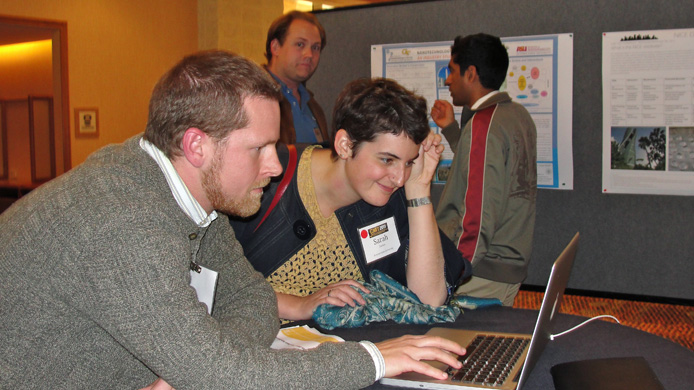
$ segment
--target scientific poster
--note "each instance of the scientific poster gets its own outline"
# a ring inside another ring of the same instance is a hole
[[[538,161],[538,188],[573,189],[572,126],[573,34],[551,35],[501,38],[508,50],[510,63],[506,81],[501,89],[509,93],[513,100],[525,106],[530,113],[537,127]],[[452,102],[445,80],[449,73],[448,65],[452,41],[440,42],[373,45],[371,49],[372,76],[392,78],[426,98],[430,110],[435,100],[440,99]],[[453,156],[448,143],[437,172],[436,182],[444,182]],[[432,120],[429,125],[436,133],[441,131]],[[455,107],[456,119],[460,118],[462,107]]]
[[[694,29],[678,29],[603,33],[603,193],[622,193],[676,195],[694,195]]]

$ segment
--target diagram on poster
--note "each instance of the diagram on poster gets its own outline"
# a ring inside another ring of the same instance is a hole
[[[506,90],[512,98],[525,106],[529,111],[544,112],[548,112],[552,110],[552,101],[553,97],[552,88],[552,82],[553,74],[551,63],[547,64],[537,63],[540,62],[549,62],[542,58],[535,60],[524,60],[515,62],[510,64],[508,74],[506,81]]]

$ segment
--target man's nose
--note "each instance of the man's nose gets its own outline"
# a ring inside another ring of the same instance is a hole
[[[267,160],[266,165],[266,171],[268,172],[269,176],[274,177],[278,176],[282,173],[283,169],[281,164],[279,161],[278,156],[275,149],[272,154]]]
[[[314,53],[313,49],[309,46],[306,46],[303,51],[303,56],[306,58],[312,58],[314,57]]]

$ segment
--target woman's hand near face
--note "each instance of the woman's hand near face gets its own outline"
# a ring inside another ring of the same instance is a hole
[[[357,304],[362,305],[366,303],[364,299],[355,288],[367,293],[371,292],[360,283],[354,280],[344,280],[339,282],[329,285],[307,296],[302,297],[280,293],[276,293],[278,301],[279,313],[280,318],[290,320],[306,320],[311,318],[316,308],[322,304],[329,304],[341,307],[348,305],[355,307]]]
[[[441,135],[430,132],[427,137],[420,146],[419,154],[413,165],[409,178],[405,185],[407,197],[409,199],[426,196],[430,196],[430,186],[437,166],[444,148],[441,142]]]
[[[410,236],[410,246],[408,254],[408,262],[406,274],[408,287],[419,297],[422,302],[434,306],[438,306],[444,303],[447,295],[444,267],[444,261],[439,232],[434,213],[433,204],[426,204],[415,207],[407,207]],[[420,151],[411,172],[410,178],[405,185],[406,199],[415,199],[430,196],[432,179],[444,148],[441,144],[441,136],[430,131],[430,134],[420,146]]]

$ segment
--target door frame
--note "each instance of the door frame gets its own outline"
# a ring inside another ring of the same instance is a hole
[[[0,15],[0,23],[28,27],[32,27],[51,30],[52,36],[52,41],[53,53],[52,58],[54,90],[59,89],[60,104],[59,109],[63,151],[63,171],[66,172],[72,168],[72,162],[70,129],[69,100],[68,59],[68,47],[67,22],[51,20],[31,18],[26,18]]]

